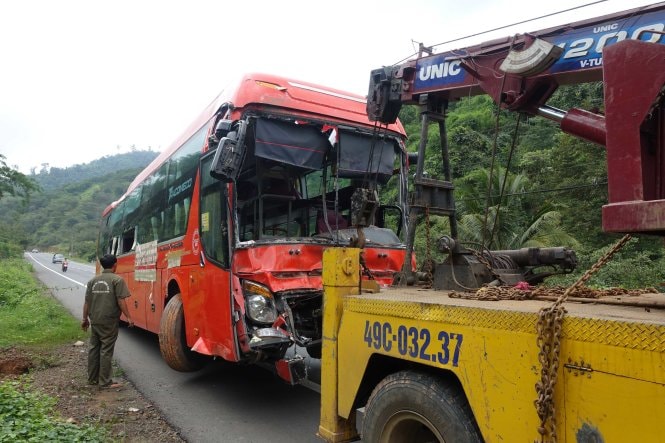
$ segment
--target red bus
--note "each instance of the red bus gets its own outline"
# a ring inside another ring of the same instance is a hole
[[[175,370],[188,371],[200,368],[203,356],[217,356],[229,361],[269,361],[284,369],[284,353],[293,345],[304,347],[313,358],[320,357],[322,320],[322,250],[332,245],[345,245],[364,237],[365,277],[387,286],[402,267],[407,251],[399,236],[406,221],[407,157],[401,123],[378,128],[367,119],[364,97],[312,84],[264,74],[245,75],[237,86],[216,98],[177,140],[138,175],[121,198],[106,208],[101,221],[98,254],[113,253],[119,258],[117,271],[126,281],[132,295],[128,302],[136,326],[159,334],[160,349],[166,362]],[[391,188],[392,204],[380,204],[376,195],[387,186]]]

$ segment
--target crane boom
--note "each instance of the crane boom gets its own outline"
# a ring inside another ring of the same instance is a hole
[[[368,105],[369,116],[384,123],[386,118],[377,112],[375,100],[380,97],[374,94],[376,87],[384,86],[387,79],[393,83],[390,99],[398,106],[402,104],[419,104],[419,99],[422,94],[434,95],[446,100],[453,100],[472,95],[491,94],[483,84],[487,77],[493,77],[496,72],[497,61],[505,59],[510,51],[526,50],[535,40],[543,41],[561,49],[560,56],[546,69],[536,75],[528,77],[531,83],[537,79],[559,85],[582,83],[602,80],[602,60],[604,48],[620,41],[629,39],[657,43],[665,43],[665,2],[528,33],[493,40],[464,48],[431,55],[423,54],[402,64],[378,69],[372,72]],[[526,52],[528,56],[536,57],[538,53]],[[533,58],[522,61],[526,66]],[[507,96],[501,103],[508,105]],[[512,80],[509,74],[505,80]]]
[[[603,207],[603,229],[607,232],[638,233],[665,236],[665,49],[665,1],[652,5],[534,32],[490,41],[458,50],[431,55],[421,55],[400,65],[377,69],[371,72],[367,109],[371,120],[383,123],[394,122],[403,104],[422,104],[430,115],[440,113],[450,101],[471,95],[487,94],[503,109],[544,117],[558,122],[564,132],[607,147],[608,204]],[[565,111],[548,106],[547,101],[560,85],[599,81],[604,83],[604,114],[576,108]],[[447,208],[448,213],[454,213],[454,203]],[[419,162],[424,162],[424,155],[420,155]]]

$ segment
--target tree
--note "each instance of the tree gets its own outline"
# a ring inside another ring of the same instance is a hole
[[[31,193],[39,191],[39,187],[35,181],[21,173],[17,170],[8,166],[5,160],[6,158],[4,155],[0,154],[0,199],[7,195],[16,196],[28,199]]]
[[[5,160],[5,156],[0,153],[0,200],[7,195],[22,198],[25,203],[31,193],[39,190],[39,186],[31,179],[27,177],[15,169],[8,166]],[[6,223],[0,223],[0,259],[3,259],[20,255],[22,249],[27,248],[27,242],[21,225]]]
[[[505,169],[499,167],[491,177],[488,169],[478,169],[458,181],[458,204],[460,237],[464,240],[484,245],[492,249],[514,249],[524,247],[578,246],[578,242],[562,228],[559,208],[547,202],[532,204],[521,195],[530,187],[528,177],[521,174],[505,174]],[[492,184],[489,198],[484,197],[490,189],[490,180]],[[503,188],[503,196],[500,195]]]

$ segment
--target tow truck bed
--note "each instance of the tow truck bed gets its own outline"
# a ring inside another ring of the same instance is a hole
[[[434,321],[463,313],[474,315],[502,316],[514,314],[537,314],[541,308],[551,305],[552,301],[535,299],[529,300],[504,300],[494,301],[453,298],[449,297],[450,291],[443,291],[410,287],[402,288],[390,287],[378,293],[347,296],[344,307],[355,312],[409,318],[427,316]],[[637,296],[608,297],[580,302],[565,302],[567,317],[576,317],[603,320],[619,319],[623,322],[632,322],[651,323],[665,327],[665,293],[651,293]],[[535,332],[535,316],[533,326],[528,332]]]

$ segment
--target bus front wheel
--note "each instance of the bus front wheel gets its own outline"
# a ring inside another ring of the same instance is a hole
[[[462,392],[458,389],[429,374],[413,371],[402,371],[390,375],[381,381],[375,388],[367,402],[362,432],[363,441],[370,443],[444,442],[449,443],[453,442],[476,443],[482,442],[475,420]]]
[[[172,369],[182,372],[191,372],[200,369],[203,365],[203,356],[200,355],[190,350],[186,343],[184,311],[182,300],[180,294],[176,294],[168,302],[165,308],[160,322],[159,341],[160,350],[163,358]]]

